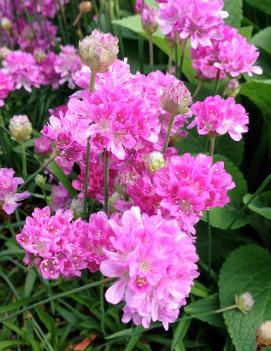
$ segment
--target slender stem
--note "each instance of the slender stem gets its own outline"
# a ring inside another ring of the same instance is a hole
[[[84,182],[84,218],[88,217],[87,216],[88,208],[88,182],[89,178],[90,160],[90,137],[87,138],[86,155],[86,160]]]
[[[234,219],[230,224],[226,230],[230,230],[235,223],[239,217],[242,212],[243,214],[243,212],[255,198],[258,195],[262,193],[271,180],[271,174],[269,174],[269,175],[263,182],[260,186],[252,196],[250,200],[239,210],[237,215]]]
[[[217,71],[215,83],[215,95],[218,93],[220,80],[220,70],[218,69]]]
[[[95,71],[91,71],[90,87],[90,93],[93,93],[94,92],[96,77],[97,73]]]
[[[23,141],[20,145],[21,145],[22,159],[22,173],[23,177],[26,177],[27,175],[27,162],[26,151],[26,147]]]
[[[7,320],[17,316],[23,313],[35,308],[39,306],[50,302],[70,295],[73,294],[98,286],[101,284],[105,284],[111,280],[111,278],[107,278],[100,281],[88,284],[85,285],[78,288],[72,289],[52,296],[43,300],[41,300],[31,305],[27,306],[16,312],[6,317],[0,319],[0,322],[3,322]]]
[[[104,317],[105,313],[104,304],[104,286],[102,283],[99,288],[100,298],[101,315],[101,329],[104,336],[105,334]],[[101,273],[101,280],[105,279],[104,278],[104,277]]]
[[[211,134],[209,135],[210,141],[210,154],[213,159],[214,153],[215,144],[216,136]]]
[[[167,72],[170,73],[172,69],[172,63],[173,59],[174,47],[170,46],[169,56],[168,63]]]
[[[183,67],[184,60],[185,56],[186,47],[187,43],[187,39],[185,39],[182,44],[182,48],[180,60],[180,66],[179,64],[180,70],[180,80],[182,79]]]
[[[19,191],[26,185],[35,178],[37,174],[38,174],[46,168],[56,157],[57,156],[56,153],[53,153],[50,158],[43,163],[39,168],[38,170],[28,177],[28,179],[18,188],[18,192]]]
[[[149,44],[149,51],[150,67],[152,68],[154,64],[153,46],[153,38],[151,34],[148,38]]]
[[[194,92],[192,97],[193,99],[196,98],[196,97],[202,88],[203,86],[203,81],[204,80],[200,79]]]
[[[170,141],[170,139],[172,128],[174,123],[175,115],[171,115],[170,118],[167,134],[165,143],[163,149],[163,153],[164,155],[166,151]]]
[[[207,212],[207,217],[208,243],[208,268],[209,274],[210,274],[212,267],[212,240],[211,221],[211,214],[209,209]],[[210,155],[212,158],[213,160],[215,143],[216,136],[212,134],[209,135],[210,141]]]
[[[178,38],[176,33],[175,46],[175,77],[178,78]]]
[[[83,14],[82,11],[80,11],[73,23],[73,26],[76,26],[79,22]]]
[[[221,313],[231,310],[236,309],[236,305],[237,304],[233,305],[220,309],[214,311],[214,313]]]
[[[110,156],[108,151],[106,149],[104,152],[104,210],[106,214],[108,214],[108,210],[109,194],[109,160]]]

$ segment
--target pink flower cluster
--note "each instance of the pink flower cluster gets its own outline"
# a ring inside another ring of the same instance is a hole
[[[211,46],[212,44],[210,39],[217,36],[219,27],[223,23],[223,19],[227,17],[228,13],[223,10],[224,4],[224,0],[169,0],[167,1],[159,1],[159,12],[161,27],[164,34],[176,37],[180,40],[190,39],[191,43],[191,47],[196,48],[200,45],[204,46]]]
[[[13,89],[14,87],[12,79],[5,73],[4,72],[0,70],[0,107],[3,107],[4,105],[4,100]]]
[[[150,216],[140,213],[139,207],[133,207],[131,210],[124,212],[122,216],[110,219],[109,223],[114,233],[111,242],[114,250],[104,250],[106,258],[101,264],[101,271],[105,276],[118,279],[108,290],[105,295],[108,302],[116,304],[123,300],[125,304],[123,310],[124,314],[122,320],[125,324],[131,320],[137,325],[141,324],[147,329],[152,321],[161,321],[165,329],[168,330],[168,324],[174,322],[178,317],[180,308],[186,303],[186,299],[190,292],[194,279],[198,276],[196,263],[198,259],[192,239],[180,230],[177,222],[173,220],[166,220],[158,215]]]
[[[195,49],[191,50],[193,66],[197,72],[199,76],[203,78],[214,79],[218,77],[222,79],[228,76],[235,78],[242,74],[246,73],[251,76],[253,73],[258,74],[262,74],[262,69],[258,66],[254,66],[259,56],[259,52],[255,46],[247,42],[246,38],[239,34],[236,29],[227,25],[222,25],[219,30],[220,34],[217,38],[212,38],[211,41],[212,45],[207,47],[200,45]]]
[[[216,135],[223,135],[228,133],[234,141],[240,141],[242,137],[242,133],[246,133],[248,129],[249,118],[243,106],[239,104],[236,104],[234,99],[230,97],[225,100],[219,96],[207,97],[204,101],[195,103],[192,107],[193,114],[195,115],[195,118],[189,126],[189,128],[196,127],[200,136],[209,134]]]
[[[31,195],[26,191],[21,193],[17,193],[17,187],[25,182],[21,177],[14,177],[15,171],[9,168],[0,168],[0,210],[2,210],[9,215],[15,212],[16,208],[20,205],[20,201],[21,201],[29,197]]]

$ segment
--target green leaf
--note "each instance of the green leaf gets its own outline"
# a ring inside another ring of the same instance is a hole
[[[185,317],[180,319],[176,329],[174,330],[172,343],[171,347],[171,351],[176,350],[174,351],[178,351],[178,347],[180,344],[182,345],[183,340],[188,330],[191,321],[187,319],[186,320]]]
[[[226,18],[225,22],[233,26],[238,28],[240,27],[243,14],[242,7],[242,0],[224,0],[224,10],[228,11],[230,17]]]
[[[237,210],[230,205],[227,205],[223,208],[216,208],[209,211],[210,213],[210,220],[211,226],[217,228],[221,229],[226,230],[236,217],[238,216],[238,218],[234,223],[231,228],[232,230],[240,228],[248,224],[249,223],[249,219],[246,215],[242,214],[239,214],[238,210]],[[202,218],[203,222],[207,222],[207,219],[206,212]]]
[[[242,85],[240,92],[240,94],[244,95],[247,97],[257,105],[262,111],[266,113],[270,113],[271,103],[270,104],[271,88],[271,81],[270,79],[268,80],[253,80],[249,81]]]
[[[214,294],[202,299],[191,303],[184,308],[184,311],[192,317],[199,320],[209,323],[209,324],[217,327],[224,328],[225,326],[222,316],[222,314],[217,314],[213,313],[214,311],[219,309],[220,307],[218,294]]]
[[[255,300],[255,305],[246,315],[237,310],[226,311],[223,315],[228,331],[233,341],[236,351],[256,351],[256,329],[260,326],[263,321],[271,319],[271,257],[267,250],[255,245],[247,245],[236,250],[228,257],[221,270],[219,280],[219,293],[221,308],[223,308],[234,304],[236,294],[239,295],[246,292],[250,292]]]
[[[271,39],[270,41],[271,35],[271,27],[268,27],[258,32],[252,39],[252,43],[258,47],[264,49],[265,51],[271,55]]]
[[[250,26],[243,27],[239,29],[239,33],[245,37],[248,41],[250,41],[252,36],[253,31],[253,27],[252,25],[248,25]]]
[[[244,1],[253,7],[254,7],[262,11],[267,14],[271,15],[271,4],[270,0],[246,0]]]
[[[11,350],[10,347],[15,346],[23,345],[26,344],[20,341],[12,340],[8,340],[10,341],[0,341],[0,350],[5,350],[3,349],[9,348],[9,350]]]
[[[51,162],[49,167],[50,169],[56,177],[64,186],[69,193],[71,197],[75,197],[77,194],[76,190],[73,188],[69,179],[65,174],[62,169],[58,166],[56,162],[52,161],[54,162]]]
[[[248,208],[252,211],[270,220],[271,220],[271,192],[266,192],[257,196],[249,203]],[[246,204],[250,201],[253,196],[254,195],[248,194],[244,196],[244,204]]]
[[[31,267],[27,274],[24,286],[24,295],[25,297],[29,297],[30,296],[34,286],[37,276],[37,275],[36,271],[32,268]]]

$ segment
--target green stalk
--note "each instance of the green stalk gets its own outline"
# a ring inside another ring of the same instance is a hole
[[[183,66],[185,55],[186,47],[187,43],[187,39],[185,39],[182,44],[182,48],[180,60],[180,66],[179,64],[180,70],[180,79],[179,77],[180,81],[182,78],[183,70]]]
[[[89,176],[90,162],[89,157],[90,159],[90,137],[87,138],[86,155],[86,166],[84,180],[84,218],[88,217],[87,216],[88,208],[88,182]]]
[[[149,47],[149,51],[150,67],[152,68],[154,64],[154,60],[153,47],[153,38],[151,34],[149,37],[148,35]]]
[[[217,71],[215,83],[215,95],[218,93],[220,80],[220,70],[218,69]]]
[[[90,86],[90,93],[93,93],[94,92],[95,84],[97,73],[95,71],[91,71],[91,75]]]
[[[21,144],[22,160],[22,173],[23,177],[26,177],[27,175],[27,162],[26,151],[26,147],[23,141]]]
[[[166,151],[170,141],[170,139],[172,128],[174,123],[175,115],[171,115],[170,118],[170,120],[167,133],[166,139],[163,149],[163,153],[164,155]]]
[[[107,215],[109,207],[108,205],[109,199],[109,161],[110,155],[108,151],[106,149],[104,152],[104,210]]]
[[[210,211],[207,211],[207,219],[208,237],[208,268],[209,274],[210,274],[212,266],[212,241],[211,222],[211,215]],[[215,142],[216,136],[212,134],[209,135],[210,141],[210,155],[212,158],[212,160],[214,156],[214,152]]]
[[[65,297],[66,297],[72,294],[76,294],[80,292],[100,285],[108,282],[112,279],[111,278],[107,278],[100,281],[84,285],[78,288],[71,289],[71,290],[60,293],[50,297],[43,300],[41,300],[31,305],[25,307],[20,310],[8,316],[1,319],[0,318],[0,322],[3,322],[7,320],[15,317],[19,315],[35,308],[41,305],[49,303],[52,301]]]
[[[193,99],[196,98],[196,97],[202,88],[203,86],[203,81],[204,80],[200,79],[194,92],[192,97]]]

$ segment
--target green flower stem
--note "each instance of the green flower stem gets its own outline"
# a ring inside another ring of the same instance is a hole
[[[24,183],[18,188],[18,192],[19,191],[24,187],[31,181],[36,177],[36,175],[43,171],[56,157],[57,156],[56,153],[52,153],[51,157],[47,160],[40,166],[38,170],[28,177]]]
[[[149,51],[150,67],[152,68],[154,64],[154,60],[153,45],[153,38],[151,34],[150,36],[148,36],[149,47]]]
[[[249,201],[239,210],[237,215],[227,228],[226,230],[230,230],[237,220],[239,218],[240,214],[242,214],[247,207],[248,209],[249,204],[254,200],[257,195],[261,194],[269,183],[270,183],[271,179],[271,175],[270,173],[268,177],[267,177],[256,191]]]
[[[201,90],[203,86],[203,81],[204,80],[200,79],[197,85],[192,97],[193,99],[196,98],[196,97]]]
[[[84,210],[83,215],[85,219],[87,217],[88,207],[88,184],[90,165],[90,137],[87,138],[86,153],[86,164],[84,180]]]
[[[237,308],[237,305],[235,304],[221,309],[216,310],[212,313],[218,314],[219,313],[221,313],[232,310]]]
[[[20,145],[21,145],[22,159],[22,173],[23,177],[26,177],[27,175],[27,163],[26,150],[26,146],[23,141]]]
[[[187,39],[185,39],[182,44],[182,47],[181,54],[179,68],[180,66],[180,75],[179,79],[181,80],[182,78],[183,70],[183,66],[185,55],[186,48],[187,44]]]
[[[97,73],[95,71],[91,71],[91,75],[90,86],[90,93],[93,93],[94,92],[95,84]]]
[[[167,133],[166,139],[163,149],[163,153],[164,155],[166,151],[170,141],[170,139],[172,128],[174,124],[175,115],[171,115],[170,118],[170,120]]]
[[[21,309],[21,310],[9,315],[9,316],[2,318],[0,318],[0,322],[3,322],[7,320],[15,317],[19,315],[35,308],[41,305],[43,305],[59,299],[65,297],[66,297],[72,294],[76,294],[80,292],[94,287],[99,286],[108,282],[111,281],[111,278],[107,278],[100,281],[84,285],[78,288],[72,289],[68,291],[63,292],[50,297],[43,300],[41,300],[31,305],[25,307]]]
[[[108,207],[109,197],[109,166],[110,156],[108,151],[106,149],[104,152],[104,210],[106,214],[108,214],[108,210],[109,206]]]
[[[207,222],[208,240],[208,270],[209,274],[210,274],[212,267],[212,241],[211,222],[211,216],[210,211],[207,211]],[[212,158],[213,160],[215,144],[216,136],[212,134],[209,135],[210,141],[210,155]]]
[[[217,71],[215,83],[215,95],[218,93],[220,80],[220,70],[218,69]]]
[[[172,69],[172,64],[174,51],[174,47],[170,46],[169,52],[169,56],[168,63],[167,72],[170,73]]]

